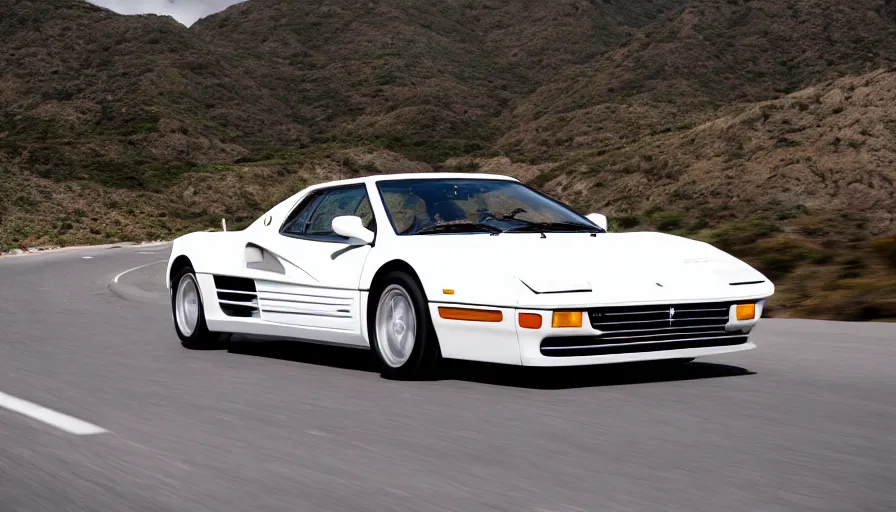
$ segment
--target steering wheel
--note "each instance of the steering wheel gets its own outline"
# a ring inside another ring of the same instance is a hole
[[[482,223],[489,219],[492,219],[498,221],[500,220],[487,208],[481,208],[476,210],[479,215],[478,223]]]
[[[502,215],[502,219],[507,220],[515,220],[516,215],[523,213],[528,213],[526,212],[528,211],[523,208],[517,208],[513,210],[508,214],[503,216]]]

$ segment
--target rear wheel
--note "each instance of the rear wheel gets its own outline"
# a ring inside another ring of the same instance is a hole
[[[371,345],[377,355],[383,376],[387,378],[408,379],[431,377],[435,370],[441,357],[438,344],[427,307],[427,303],[422,291],[413,278],[404,272],[396,271],[387,275],[371,302],[368,314]]]
[[[179,271],[175,276],[172,282],[173,290],[171,296],[172,313],[176,332],[185,348],[194,349],[215,348],[220,345],[221,334],[209,331],[206,322],[202,300],[198,283],[192,267],[187,266]]]

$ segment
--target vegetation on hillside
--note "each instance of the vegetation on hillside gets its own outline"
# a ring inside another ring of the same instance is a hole
[[[742,257],[772,278],[780,288],[771,305],[774,312],[847,319],[896,318],[896,267],[893,259],[896,236],[896,68],[824,83],[773,100],[730,107],[727,114],[690,129],[651,136],[611,151],[578,151],[530,180],[557,196],[563,197],[582,210],[608,213],[617,230],[655,229],[701,239]]]
[[[186,28],[163,16],[120,16],[80,0],[0,0],[0,248],[169,238],[192,229],[214,229],[223,215],[237,228],[303,186],[320,180],[382,172],[445,170],[512,174],[561,198],[581,210],[607,212],[615,230],[656,229],[706,240],[751,262],[774,279],[780,289],[770,305],[771,314],[846,319],[896,318],[896,191],[896,4],[891,0],[857,0],[848,4],[831,0],[636,0],[631,2],[499,0],[426,2],[323,0],[248,0]]]

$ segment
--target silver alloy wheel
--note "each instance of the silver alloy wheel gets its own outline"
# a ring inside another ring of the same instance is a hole
[[[186,274],[181,279],[178,285],[175,297],[175,316],[178,327],[183,335],[189,337],[196,330],[199,317],[200,308],[198,287],[195,278],[192,274]]]
[[[398,285],[391,285],[383,291],[380,297],[376,312],[375,324],[376,342],[383,359],[391,368],[399,368],[407,362],[414,348],[416,336],[416,316],[412,300],[404,288]]]

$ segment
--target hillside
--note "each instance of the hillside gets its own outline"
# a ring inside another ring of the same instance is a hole
[[[233,160],[248,152],[234,141],[242,143],[290,124],[279,100],[267,95],[245,74],[234,71],[230,63],[172,19],[152,16],[123,17],[80,1],[50,0],[23,2],[4,0],[0,4],[5,14],[0,20],[0,68],[4,69],[0,94],[0,150],[38,176],[57,181],[83,179],[113,187],[165,187],[184,170],[209,163]],[[256,135],[245,128],[268,127]],[[294,132],[298,127],[290,126],[285,131]]]
[[[580,153],[532,178],[531,182],[570,201],[582,211],[606,211],[617,229],[658,229],[703,239],[744,258],[774,279],[782,291],[774,298],[773,308],[786,308],[791,314],[824,315],[846,319],[896,316],[896,144],[896,68],[816,85],[778,99],[730,108],[731,113],[684,131],[648,137],[622,149],[606,152],[592,150]]]
[[[443,169],[505,173],[548,191],[582,210],[608,212],[615,230],[659,229],[708,240],[760,267],[779,283],[771,314],[847,319],[896,318],[896,205],[893,182],[896,177],[896,1],[858,0],[847,5],[831,0],[661,0],[613,1],[451,0],[423,3],[400,0],[248,0],[186,28],[167,17],[121,16],[79,0],[0,0],[0,233],[0,248],[166,238],[194,229],[214,229],[225,215],[236,228],[304,185],[326,179],[376,173]]]
[[[823,0],[780,1],[692,0],[682,10],[675,11],[645,28],[624,45],[581,66],[569,68],[564,74],[525,99],[506,118],[510,130],[498,143],[505,152],[529,156],[554,157],[569,149],[612,148],[652,133],[679,130],[712,118],[716,110],[732,103],[775,98],[823,80],[870,71],[896,63],[896,4],[891,0],[858,0],[846,3]]]
[[[193,29],[200,37],[242,63],[244,73],[257,78],[263,87],[288,105],[290,118],[311,129],[313,142],[373,142],[434,164],[450,156],[486,149],[504,130],[497,118],[511,106],[566,67],[593,58],[627,40],[636,29],[683,4],[683,0],[641,0],[633,3],[568,0],[549,3],[521,0],[410,2],[383,0],[361,3],[351,0],[297,2],[286,0],[252,0],[200,21]]]

